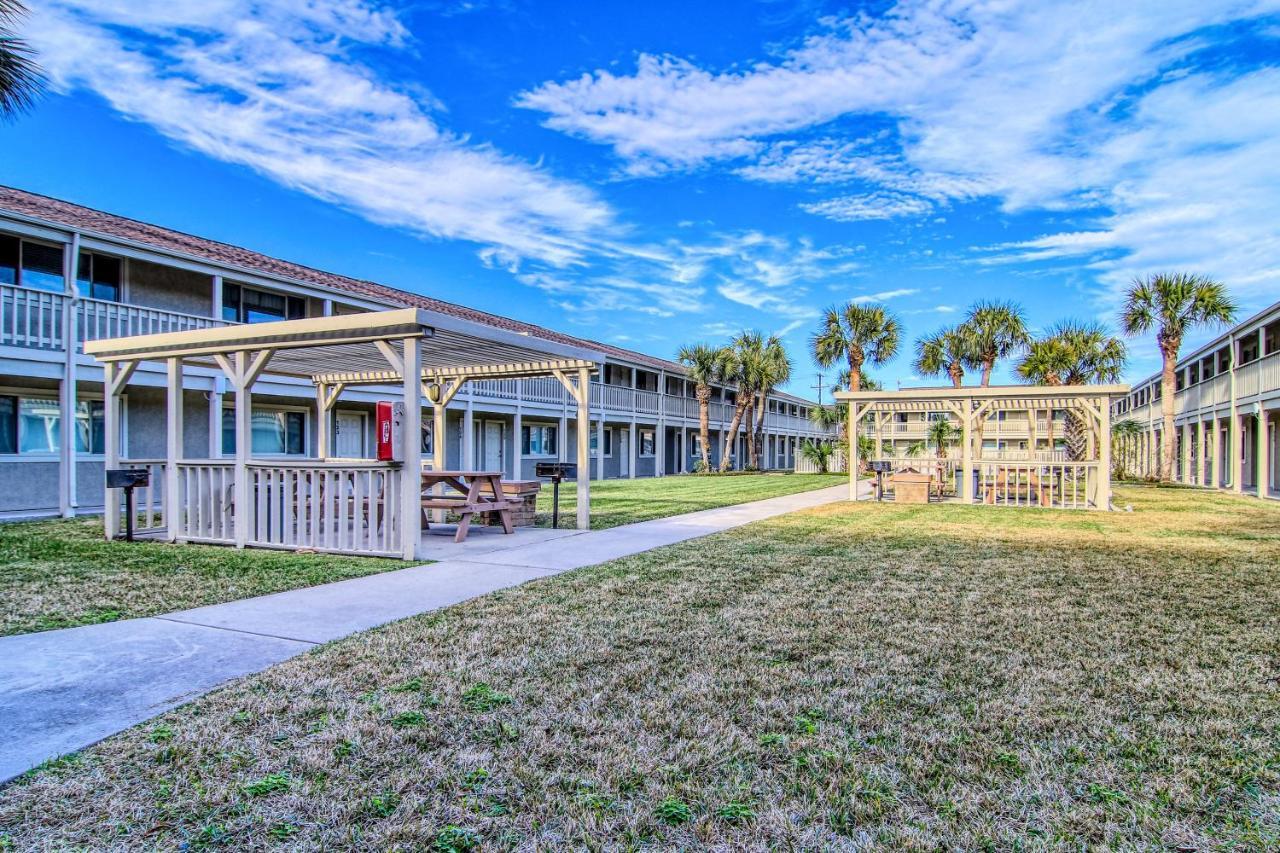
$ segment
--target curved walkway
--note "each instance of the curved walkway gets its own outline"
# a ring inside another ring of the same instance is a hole
[[[849,487],[845,485],[596,531],[524,529],[514,536],[472,535],[465,543],[428,546],[440,562],[318,586],[141,619],[0,638],[0,782],[7,781],[46,760],[75,751],[197,697],[230,679],[254,673],[324,642],[535,579],[623,557],[798,510],[846,499]]]

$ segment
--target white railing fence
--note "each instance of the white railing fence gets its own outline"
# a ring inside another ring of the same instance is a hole
[[[59,351],[65,349],[64,308],[66,295],[8,285],[0,285],[0,344],[5,345]]]
[[[163,506],[166,466],[165,460],[160,459],[122,459],[119,464],[121,468],[145,468],[149,474],[149,486],[134,489],[134,533],[152,533],[164,529]],[[121,500],[122,519],[125,501]],[[125,530],[123,520],[118,529]]]
[[[250,491],[247,543],[257,546],[398,557],[401,553],[401,526],[399,520],[400,471],[379,463],[354,464],[276,463],[254,462],[249,465]]]
[[[91,299],[79,299],[77,303],[77,337],[80,341],[139,335],[167,333],[224,326],[229,324],[223,320],[141,306]]]
[[[234,544],[233,501],[234,470],[232,461],[214,460],[182,460],[177,463],[179,513],[172,532],[178,540],[225,544]]]
[[[979,490],[974,500],[994,505],[1034,506],[1063,509],[1084,509],[1095,505],[1100,462],[1064,462],[1012,464],[1008,462],[982,462],[977,465]]]

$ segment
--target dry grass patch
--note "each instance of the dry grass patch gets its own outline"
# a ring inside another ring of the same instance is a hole
[[[1008,849],[1066,847],[1274,849],[1280,842],[1280,510],[1254,501],[1183,492],[1126,489],[1135,513],[1109,515],[975,507],[830,506],[549,579],[346,639],[251,677],[0,792],[0,829],[17,847],[307,847],[385,849],[716,847],[724,849]]]
[[[101,518],[0,523],[0,635],[17,634],[152,615],[367,575],[411,565],[393,560],[345,557],[195,545],[172,545],[155,541],[108,542],[103,539]]]
[[[814,490],[848,483],[847,474],[733,473],[722,475],[693,475],[599,481],[591,483],[592,529],[599,529]],[[561,523],[572,519],[576,510],[576,484],[569,482],[561,484]],[[550,484],[544,484],[538,500],[537,525],[547,527],[551,525],[552,491]]]

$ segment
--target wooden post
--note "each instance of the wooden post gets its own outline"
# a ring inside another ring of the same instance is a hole
[[[233,482],[234,498],[233,516],[234,544],[236,548],[243,549],[248,541],[249,523],[252,513],[250,503],[252,494],[248,480],[248,464],[251,457],[251,396],[249,376],[249,353],[243,350],[234,353],[234,363],[237,376],[235,380],[235,457]]]
[[[116,381],[122,366],[114,362],[106,362],[104,366],[104,469],[110,469],[119,467],[119,395],[116,388]],[[118,534],[120,518],[120,490],[106,489],[104,500],[104,535],[109,542]]]
[[[1104,397],[1100,399],[1099,411],[1098,440],[1099,471],[1096,502],[1098,509],[1105,510],[1110,509],[1112,464],[1111,419],[1111,408],[1109,399]]]
[[[178,462],[184,458],[183,425],[183,363],[180,357],[167,358],[166,477],[164,496],[164,518],[167,540],[171,542],[178,541],[178,534],[182,512]]]
[[[849,404],[849,425],[848,429],[850,450],[850,458],[848,462],[849,474],[849,487],[850,491],[849,500],[856,502],[858,498],[858,426],[860,411],[857,401],[851,400]]]
[[[522,441],[523,419],[521,410],[518,406],[513,418],[512,458],[512,472],[511,476],[513,480],[522,480],[522,462],[523,452]]]
[[[586,530],[590,528],[590,517],[589,513],[590,495],[589,473],[590,461],[589,457],[590,399],[589,369],[579,367],[577,389],[577,464],[578,474],[576,482],[577,488],[577,529]],[[603,454],[603,443],[601,442],[601,454]]]
[[[972,424],[973,412],[971,400],[967,398],[961,401],[962,445],[959,495],[961,502],[968,504],[973,503],[972,487],[973,481],[971,470],[973,461],[972,434]]]
[[[331,441],[331,413],[327,403],[328,391],[328,385],[324,383],[316,383],[317,412],[316,447],[316,458],[322,461],[330,455]]]
[[[1236,367],[1237,353],[1234,335],[1229,335],[1229,388],[1228,465],[1227,470],[1233,492],[1242,493],[1242,472],[1241,417],[1237,410]]]
[[[1192,484],[1191,467],[1191,453],[1192,445],[1191,426],[1188,422],[1178,430],[1181,437],[1181,445],[1179,454],[1180,462],[1180,480],[1185,485]]]
[[[1256,493],[1259,498],[1268,498],[1268,489],[1270,477],[1269,447],[1269,434],[1266,412],[1261,401],[1257,405],[1257,424],[1255,470],[1255,477]]]
[[[603,412],[597,422],[596,430],[597,440],[597,447],[595,464],[596,474],[596,479],[601,480],[605,479],[605,422]]]
[[[468,397],[463,415],[461,440],[460,444],[462,457],[461,466],[464,470],[476,468],[474,446],[474,427],[473,394],[469,392]]]
[[[399,522],[402,555],[405,560],[420,559],[422,555],[421,530],[422,440],[421,338],[411,337],[403,341],[402,391],[405,409],[403,462],[401,472]],[[433,438],[434,455],[438,461],[443,451],[444,437],[438,428]],[[443,418],[443,406],[435,406],[437,425]]]

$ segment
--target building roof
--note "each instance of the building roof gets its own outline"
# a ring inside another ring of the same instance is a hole
[[[683,373],[683,368],[676,362],[600,342],[568,335],[543,327],[426,296],[393,288],[370,281],[334,274],[224,243],[192,235],[15,188],[0,185],[0,208],[30,217],[58,227],[128,240],[216,264],[240,267],[269,276],[287,279],[403,307],[417,307],[564,345],[586,348],[655,369]]]

